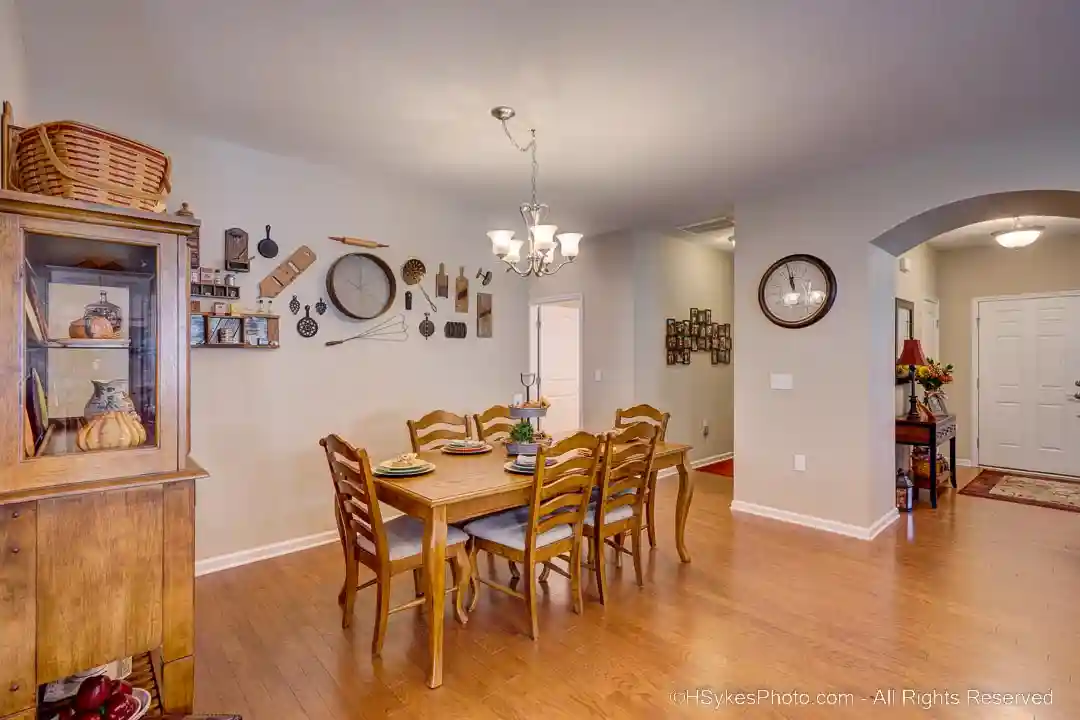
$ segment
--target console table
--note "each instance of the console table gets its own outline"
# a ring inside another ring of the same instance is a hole
[[[930,496],[932,509],[937,507],[938,475],[937,471],[936,448],[948,439],[949,447],[950,480],[953,488],[957,487],[956,478],[956,416],[950,414],[936,417],[931,421],[912,421],[902,416],[895,419],[895,442],[899,444],[926,447],[930,449]],[[914,493],[917,502],[920,488],[916,487]]]

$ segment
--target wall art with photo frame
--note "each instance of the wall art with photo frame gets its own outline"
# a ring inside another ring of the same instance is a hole
[[[665,345],[667,365],[689,365],[692,352],[708,352],[713,365],[730,364],[733,340],[730,323],[713,323],[711,309],[690,308],[688,319],[682,320],[671,318],[666,319]]]

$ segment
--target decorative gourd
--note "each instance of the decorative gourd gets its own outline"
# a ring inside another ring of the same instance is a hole
[[[69,337],[77,339],[114,339],[119,336],[113,329],[112,325],[108,319],[100,316],[90,316],[70,322],[69,327]]]
[[[147,437],[146,429],[131,413],[122,411],[109,411],[96,416],[80,429],[76,438],[76,444],[79,449],[85,451],[109,449],[120,449],[136,447],[144,443]]]

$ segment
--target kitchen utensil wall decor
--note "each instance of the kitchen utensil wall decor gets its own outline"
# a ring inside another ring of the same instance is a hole
[[[492,294],[488,293],[477,293],[476,299],[477,319],[477,338],[491,338],[493,333],[492,300]]]
[[[315,305],[315,309],[318,315],[324,315],[327,309],[327,305],[324,300],[320,298]]]
[[[302,245],[296,250],[272,272],[259,283],[259,292],[261,297],[274,298],[298,276],[314,263],[316,259],[315,253],[306,245]]]
[[[467,335],[467,323],[451,321],[445,324],[444,329],[444,333],[445,337],[455,339],[464,339]]]
[[[297,330],[298,334],[305,338],[310,338],[315,336],[319,329],[318,323],[310,315],[310,305],[305,305],[304,308],[305,313],[304,317],[300,318],[297,324]]]
[[[266,237],[260,240],[257,245],[257,249],[260,255],[268,259],[276,257],[278,253],[278,244],[270,238],[271,225],[265,225]]]
[[[430,313],[424,313],[424,320],[420,322],[419,328],[420,334],[426,339],[430,338],[434,333],[435,329],[434,323],[430,319]]]
[[[426,267],[422,261],[417,258],[411,258],[402,266],[402,277],[407,286],[419,286],[433,313],[437,312],[437,308],[425,289],[422,284],[426,273]]]
[[[469,282],[465,275],[465,267],[461,266],[455,285],[456,290],[455,301],[455,311],[459,313],[467,313],[469,305]]]
[[[405,291],[405,309],[411,311],[413,307],[413,297],[411,291]]]
[[[439,264],[439,271],[436,276],[436,296],[442,298],[448,298],[448,276],[446,275],[444,262]]]
[[[385,248],[389,247],[388,245],[374,241],[363,239],[344,236],[329,236],[329,239],[348,245],[370,249]]]
[[[491,282],[492,278],[492,271],[489,270],[485,272],[481,267],[477,272],[476,279],[480,279],[482,286],[487,286]]]
[[[408,331],[403,314],[398,314],[377,324],[366,328],[362,332],[347,338],[340,340],[326,341],[325,346],[335,346],[354,340],[361,339],[398,342],[402,342],[408,339]],[[430,329],[434,332],[433,323]]]
[[[288,305],[290,312],[294,315],[298,314],[301,308],[301,304],[298,299],[297,295],[294,294]]]
[[[393,271],[381,258],[369,253],[350,253],[337,258],[327,272],[326,281],[327,292],[333,305],[346,317],[359,320],[367,320],[380,316],[390,309],[396,296],[396,281]]]
[[[234,272],[250,272],[249,239],[248,233],[240,228],[231,228],[225,231],[225,269]]]

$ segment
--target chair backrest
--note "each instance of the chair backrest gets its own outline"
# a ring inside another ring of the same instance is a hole
[[[616,413],[615,428],[620,429],[625,428],[639,422],[648,422],[657,426],[659,431],[657,441],[662,443],[666,437],[666,431],[670,415],[647,404],[641,404],[625,409],[617,409]]]
[[[334,433],[318,441],[325,451],[334,485],[336,514],[339,536],[346,554],[353,554],[368,567],[375,568],[388,561],[388,549],[383,521],[376,496],[374,480],[367,451],[355,448]]]
[[[407,421],[413,452],[420,452],[439,448],[456,439],[467,439],[471,437],[468,422],[466,417],[442,410],[436,410],[428,413],[419,419]]]
[[[636,517],[641,514],[659,435],[659,426],[643,421],[607,434],[600,480],[600,493],[593,527],[601,527],[609,512],[621,506],[631,506]]]
[[[511,430],[517,422],[510,416],[508,407],[503,405],[496,405],[478,414],[472,416],[478,439],[489,443],[499,441],[508,438]]]
[[[574,535],[579,537],[596,478],[601,452],[602,438],[585,432],[578,432],[548,448],[541,446],[537,454],[533,496],[530,508],[530,519],[526,539],[526,549],[534,548],[538,536],[561,525],[571,525]],[[548,458],[556,460],[552,466],[545,466]]]

